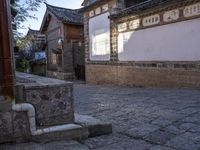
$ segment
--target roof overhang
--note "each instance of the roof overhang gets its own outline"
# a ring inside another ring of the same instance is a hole
[[[106,1],[108,0],[97,0],[97,1],[87,6],[83,7],[82,11],[85,12],[83,11],[87,11],[91,9],[91,8],[96,6],[102,3],[102,4]]]
[[[121,18],[121,17],[135,14],[135,15],[139,15],[145,12],[150,11],[153,9],[155,10],[161,8],[161,7],[165,7],[170,5],[174,6],[173,5],[183,2],[188,1],[186,0],[164,0],[159,2],[159,0],[155,0],[153,1],[149,1],[138,4],[122,10],[120,11],[116,14],[110,15],[109,17],[110,19],[114,19]]]
[[[52,16],[51,15],[48,11],[49,10],[46,10],[45,15],[44,15],[40,29],[40,33],[43,33],[44,35],[44,33],[47,29],[49,25],[49,21],[50,22]]]
[[[82,6],[86,6],[86,5],[88,1],[89,0],[84,0],[81,5]]]

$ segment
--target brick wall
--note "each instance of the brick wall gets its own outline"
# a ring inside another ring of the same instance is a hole
[[[151,68],[147,67],[147,68],[131,66],[132,65],[107,65],[91,64],[87,64],[86,69],[86,79],[87,83],[94,84],[104,84],[125,85],[129,86],[146,87],[194,87],[196,88],[200,86],[200,71],[196,70],[173,69],[168,68],[164,69],[158,68]]]

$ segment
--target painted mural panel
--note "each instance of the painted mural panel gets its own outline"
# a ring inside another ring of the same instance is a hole
[[[179,17],[179,10],[177,9],[173,10],[171,10],[164,13],[163,17],[163,21],[165,22],[169,22],[177,20]]]
[[[199,3],[185,7],[184,11],[183,12],[184,17],[190,17],[198,15],[200,15],[200,3]]]
[[[143,18],[143,21],[142,22],[144,27],[150,26],[154,25],[159,24],[160,20],[160,18],[159,14],[155,14],[157,15],[154,15]]]
[[[122,23],[118,25],[118,32],[122,32],[127,30],[127,23]]]
[[[109,7],[108,4],[106,4],[102,6],[102,11],[104,12],[108,11]]]
[[[170,24],[142,30],[134,31],[130,32],[120,33],[118,37],[118,53],[120,61],[199,61],[200,59],[200,48],[199,50],[200,44],[199,40],[200,38],[200,19],[195,19],[186,21]]]
[[[89,16],[92,17],[94,16],[94,10],[93,10],[89,12]]]
[[[98,15],[101,13],[101,7],[99,7],[95,9],[95,14]]]
[[[108,17],[109,15],[109,13],[105,13],[103,14],[90,19],[89,22],[89,36],[90,46],[89,44],[90,52],[90,60],[96,60],[105,61],[110,59],[110,21]]]
[[[133,20],[129,22],[129,29],[132,29],[130,30],[135,29],[139,28],[140,24],[140,19],[135,19],[137,20]]]

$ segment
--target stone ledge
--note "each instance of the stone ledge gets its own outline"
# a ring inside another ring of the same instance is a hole
[[[87,128],[83,128],[82,126],[76,125],[78,127],[74,128],[70,128],[63,131],[60,131],[48,133],[42,135],[32,136],[31,141],[38,142],[47,142],[61,140],[78,140],[85,139],[87,138],[89,134]]]
[[[112,127],[111,123],[105,122],[100,121],[100,120],[93,117],[87,115],[83,115],[75,114],[75,120],[74,127],[76,128],[70,128],[63,131],[59,131],[45,134],[36,136],[32,136],[32,137],[31,141],[38,142],[46,142],[60,140],[78,140],[85,139],[89,137],[93,137],[103,135],[112,133]]]
[[[85,115],[83,115],[75,114],[75,123],[79,124],[85,128],[87,128],[89,133],[88,137],[92,137],[108,134],[112,133],[112,127],[111,123],[106,122],[102,122],[102,121],[91,116]]]
[[[24,85],[26,89],[32,89],[37,88],[37,89],[39,88],[50,87],[67,86],[65,85],[69,86],[73,86],[73,83],[68,81],[64,81],[62,80],[56,79],[45,77],[29,74],[26,73],[16,72],[16,75],[17,85],[23,84]]]

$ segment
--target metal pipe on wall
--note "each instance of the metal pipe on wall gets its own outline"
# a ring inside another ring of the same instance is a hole
[[[33,105],[28,103],[24,103],[16,104],[14,100],[12,103],[12,109],[13,111],[22,112],[27,112],[27,114],[29,121],[31,135],[36,136],[36,135],[40,135],[54,132],[65,131],[69,130],[80,129],[81,127],[82,126],[76,124],[70,123],[72,124],[66,124],[54,126],[49,127],[40,129],[37,129],[35,117],[36,116],[35,111],[35,109]]]

